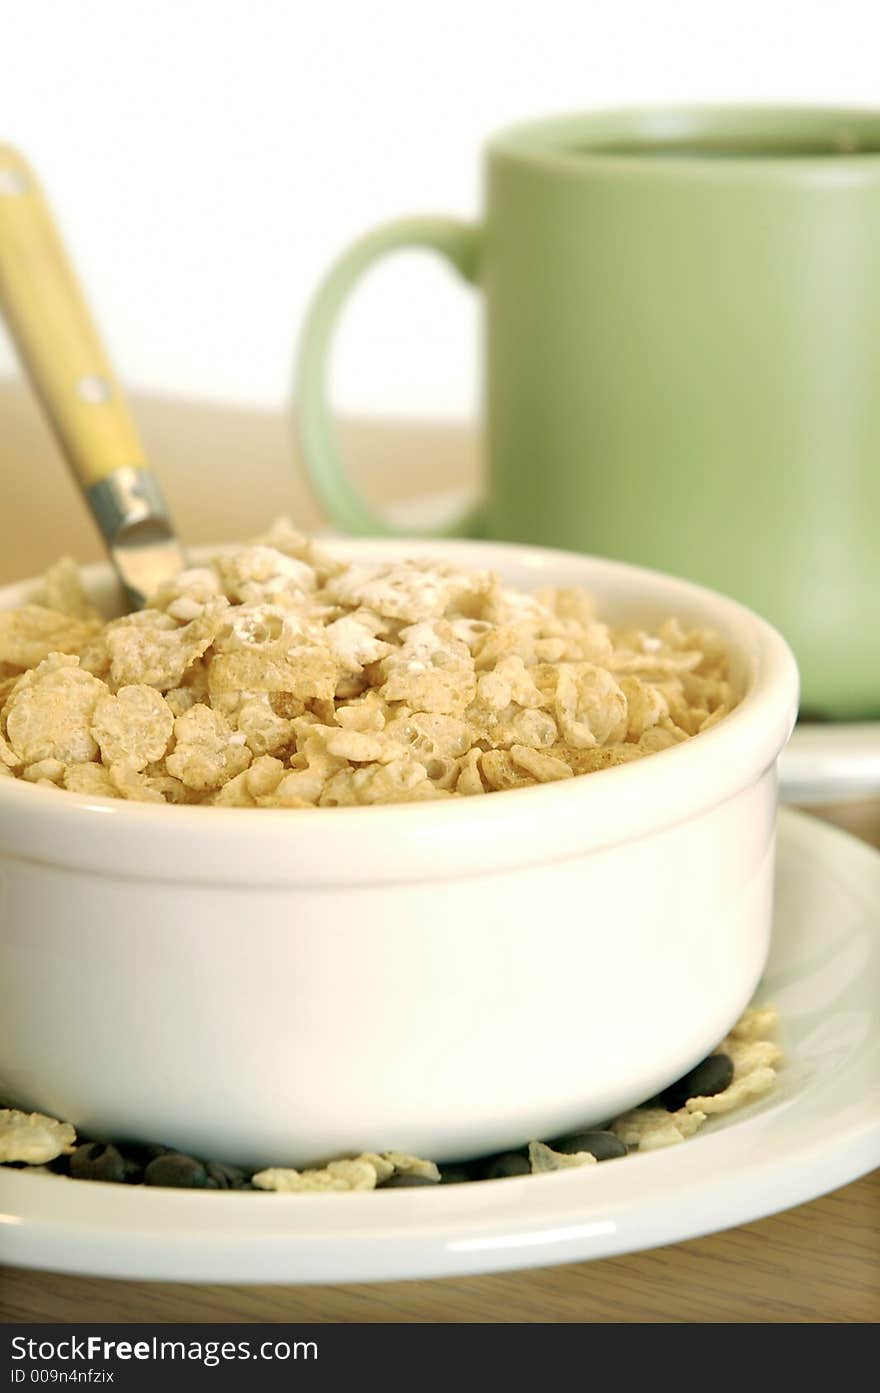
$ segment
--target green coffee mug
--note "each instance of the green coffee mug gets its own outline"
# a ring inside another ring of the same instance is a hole
[[[805,709],[837,718],[880,717],[880,111],[711,108],[592,113],[528,125],[498,136],[488,148],[488,210],[480,227],[438,217],[405,221],[377,230],[355,245],[332,270],[311,308],[301,349],[298,412],[303,453],[314,487],[334,522],[354,534],[390,531],[350,484],[337,450],[326,403],[325,377],[332,334],[345,297],[367,266],[396,249],[418,246],[437,250],[486,294],[488,491],[481,511],[449,529],[612,556],[699,580],[737,597],[772,620],[790,639],[801,668]]]

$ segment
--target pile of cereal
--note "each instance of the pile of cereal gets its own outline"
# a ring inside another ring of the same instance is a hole
[[[506,588],[491,572],[466,572],[437,560],[343,564],[281,521],[263,539],[181,573],[159,590],[145,609],[105,624],[86,601],[74,563],[62,560],[47,575],[42,602],[0,613],[0,774],[79,793],[158,803],[280,808],[333,807],[467,796],[570,778],[652,754],[696,735],[723,717],[733,704],[725,649],[716,634],[686,631],[671,617],[654,633],[613,629],[596,617],[589,597],[580,589],[556,588],[529,594]]]
[[[772,1092],[783,1053],[774,1038],[778,1024],[777,1011],[768,1005],[749,1008],[713,1053],[657,1097],[608,1123],[606,1128],[581,1130],[546,1141],[533,1140],[519,1148],[466,1162],[439,1165],[403,1151],[367,1152],[334,1160],[312,1169],[272,1167],[252,1173],[223,1162],[203,1161],[160,1145],[82,1141],[77,1145],[74,1127],[41,1114],[0,1107],[0,1163],[38,1167],[70,1178],[192,1189],[253,1189],[291,1194],[342,1192],[468,1182],[576,1168],[681,1143],[694,1135],[710,1117],[727,1114]]]

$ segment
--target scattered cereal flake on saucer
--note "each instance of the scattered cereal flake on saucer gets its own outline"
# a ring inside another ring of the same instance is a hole
[[[753,1069],[738,1079],[734,1078],[733,1082],[723,1091],[713,1096],[689,1099],[686,1104],[686,1108],[692,1115],[704,1120],[707,1115],[723,1115],[772,1091],[777,1077],[775,1069],[768,1066]]]
[[[575,1168],[597,1164],[597,1158],[589,1151],[570,1153],[559,1153],[541,1141],[531,1141],[529,1145],[529,1158],[531,1173],[536,1174]]]
[[[435,1181],[440,1181],[440,1171],[434,1162],[405,1152],[397,1151],[387,1151],[381,1154],[381,1159],[392,1167],[394,1173],[417,1176],[424,1179]]]
[[[376,1172],[377,1182],[380,1185],[395,1173],[395,1168],[392,1162],[383,1155],[372,1152],[366,1152],[353,1159],[370,1164]]]
[[[332,1161],[325,1168],[300,1171],[290,1168],[271,1168],[258,1172],[252,1176],[252,1183],[257,1189],[274,1191],[282,1193],[311,1193],[368,1191],[377,1188],[377,1170],[370,1161],[361,1159]]]
[[[775,1068],[781,1061],[783,1056],[782,1049],[776,1041],[759,1039],[743,1040],[728,1037],[719,1047],[718,1052],[726,1055],[731,1059],[733,1066],[733,1083],[761,1068]]]
[[[750,1007],[732,1028],[729,1035],[728,1040],[756,1040],[773,1034],[778,1027],[779,1020],[777,1010],[771,1005]]]
[[[39,1165],[53,1160],[59,1156],[73,1151],[76,1134],[73,1126],[40,1113],[28,1113],[14,1109],[0,1109],[0,1163],[23,1162],[34,1165]]]
[[[694,1134],[706,1119],[705,1112],[695,1109],[683,1108],[671,1113],[663,1107],[653,1108],[637,1108],[624,1114],[611,1123],[609,1130],[628,1146],[633,1146],[642,1152],[680,1143]]]
[[[733,1078],[727,1088],[715,1095],[688,1099],[686,1104],[687,1110],[708,1115],[723,1115],[772,1091],[777,1077],[776,1070],[783,1057],[783,1051],[775,1040],[761,1037],[774,1035],[778,1023],[778,1014],[772,1006],[750,1007],[735,1025],[719,1046],[717,1052],[728,1055],[733,1065]]]
[[[288,1193],[348,1192],[372,1190],[395,1174],[418,1176],[436,1182],[440,1180],[439,1168],[433,1162],[402,1151],[390,1151],[382,1153],[365,1152],[353,1158],[332,1161],[324,1167],[302,1171],[290,1168],[272,1168],[256,1173],[252,1178],[253,1185],[259,1189]]]
[[[755,1006],[748,1009],[713,1053],[727,1055],[733,1064],[733,1077],[727,1087],[714,1095],[689,1097],[682,1108],[672,1113],[659,1106],[636,1108],[610,1123],[610,1130],[628,1145],[646,1150],[677,1143],[695,1133],[709,1117],[724,1115],[771,1092],[777,1079],[776,1067],[783,1060],[783,1051],[775,1041],[760,1037],[773,1034],[778,1024],[778,1014],[772,1006]]]

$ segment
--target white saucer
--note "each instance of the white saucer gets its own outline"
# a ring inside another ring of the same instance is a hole
[[[800,813],[780,814],[776,915],[771,958],[758,996],[779,1007],[786,1058],[776,1093],[752,1109],[708,1125],[699,1136],[679,1146],[581,1170],[498,1181],[351,1195],[289,1196],[122,1187],[0,1168],[0,1260],[10,1264],[123,1278],[225,1282],[341,1282],[447,1276],[600,1258],[674,1242],[740,1224],[811,1199],[880,1165],[880,1026],[875,1015],[880,989],[880,855],[849,836]]]

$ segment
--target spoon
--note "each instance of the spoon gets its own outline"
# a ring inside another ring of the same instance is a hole
[[[187,564],[176,536],[156,476],[151,470],[124,395],[104,351],[40,187],[28,164],[16,150],[0,143],[0,305],[24,367],[43,406],[59,444],[93,514],[131,606],[140,609],[160,584]]]

